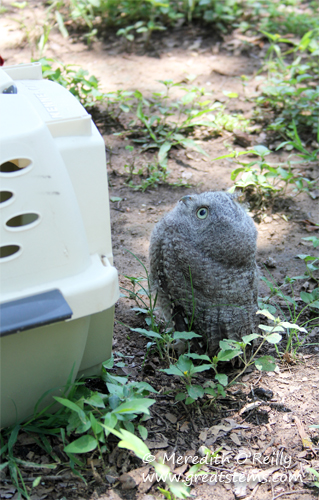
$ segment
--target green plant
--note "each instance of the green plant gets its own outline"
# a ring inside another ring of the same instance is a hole
[[[179,376],[186,388],[187,394],[180,392],[175,396],[176,401],[181,401],[185,400],[185,404],[190,404],[207,395],[214,401],[218,396],[218,394],[225,396],[225,388],[233,384],[245,371],[250,366],[254,364],[259,371],[274,371],[277,369],[275,359],[269,355],[265,355],[260,357],[256,357],[260,350],[266,342],[275,345],[281,341],[282,337],[281,333],[285,331],[295,330],[307,333],[305,328],[274,317],[266,308],[257,312],[272,321],[272,326],[260,324],[259,327],[263,334],[255,333],[242,337],[241,341],[230,340],[230,339],[220,341],[220,350],[217,355],[210,359],[207,355],[201,355],[190,353],[180,356],[176,364],[171,364],[169,368],[159,370],[171,375]],[[239,358],[241,365],[241,370],[229,383],[227,375],[218,372],[218,363],[223,362],[229,362],[235,358]],[[215,381],[207,380],[204,386],[192,383],[192,379],[200,372],[204,371],[213,369],[215,373]],[[253,353],[251,350],[251,344],[255,339],[259,339],[259,344],[257,348]],[[207,362],[195,367],[191,359]]]
[[[107,108],[108,113],[115,119],[118,120],[122,112],[127,113],[131,110],[133,97],[133,92],[129,91],[117,90],[118,91],[110,92],[103,94],[106,100]]]
[[[255,9],[255,15],[259,21],[259,29],[273,33],[286,34],[294,34],[298,36],[302,36],[310,30],[314,29],[318,24],[319,17],[316,9],[309,4],[308,10],[303,9],[302,3],[298,0],[279,2],[274,2],[271,0],[262,0],[258,2],[250,2]]]
[[[248,151],[240,152],[233,152],[214,159],[213,161],[226,158],[230,159],[240,166],[231,172],[231,180],[235,181],[234,185],[228,191],[233,192],[238,189],[247,194],[252,208],[259,210],[266,208],[267,204],[271,203],[277,195],[285,195],[289,186],[293,187],[292,192],[296,195],[302,192],[308,192],[312,188],[316,181],[311,181],[300,173],[295,165],[288,161],[286,165],[275,166],[271,163],[267,161],[265,157],[272,153],[264,146],[259,145]],[[250,162],[244,162],[237,159],[243,155],[253,155],[259,158]],[[239,174],[241,175],[240,179],[236,180]]]
[[[169,375],[174,375],[179,377],[184,384],[186,389],[186,394],[183,392],[179,392],[175,397],[176,401],[181,401],[185,400],[185,404],[190,404],[199,398],[202,398],[206,394],[212,394],[216,396],[216,394],[211,387],[206,387],[204,388],[200,385],[192,383],[192,379],[196,376],[197,373],[211,369],[211,364],[204,364],[197,366],[194,365],[190,357],[195,355],[188,354],[179,356],[176,364],[171,364],[169,368],[159,370]]]
[[[184,482],[179,480],[175,475],[171,473],[170,468],[161,461],[157,462],[144,442],[136,436],[124,429],[117,431],[109,427],[108,430],[120,439],[118,447],[127,449],[133,451],[137,457],[146,462],[154,468],[157,476],[157,480],[162,479],[167,485],[170,491],[171,492],[161,489],[159,490],[169,499],[182,498],[186,498],[190,496],[190,489]]]
[[[319,283],[319,281],[318,277],[316,277],[314,273],[319,270],[319,268],[315,265],[318,261],[318,257],[310,256],[312,255],[303,254],[299,254],[297,257],[303,260],[306,266],[306,276],[308,276],[318,283]],[[313,244],[313,248],[317,248],[319,245],[319,238],[315,236],[311,236],[309,237],[301,238],[306,241],[311,241]]]
[[[84,480],[76,466],[83,467],[84,465],[75,455],[96,451],[100,456],[108,450],[107,439],[111,429],[116,432],[124,428],[131,432],[135,431],[134,421],[142,414],[142,419],[137,424],[137,429],[143,439],[147,439],[147,430],[142,424],[143,420],[149,416],[149,407],[156,401],[147,397],[151,394],[157,392],[146,382],[129,381],[127,377],[119,377],[108,372],[114,365],[113,357],[103,364],[102,378],[105,383],[105,393],[86,388],[85,381],[72,382],[72,372],[61,396],[53,397],[59,405],[52,403],[39,412],[38,408],[41,401],[51,390],[42,396],[35,408],[34,415],[27,421],[1,431],[1,448],[0,452],[2,463],[0,470],[8,466],[13,483],[21,494],[29,499],[29,492],[22,475],[19,466],[54,469],[60,461],[56,455],[47,437],[57,436],[63,441],[64,451],[69,458],[69,467]],[[53,459],[54,463],[46,465],[23,461],[14,455],[14,447],[20,431],[33,435],[38,445]],[[115,366],[124,366],[122,361]]]
[[[118,30],[116,34],[125,38],[126,42],[126,48],[127,46],[127,42],[134,42],[135,37],[132,31],[134,31],[138,34],[144,33],[146,34],[145,43],[146,48],[149,43],[153,31],[162,31],[166,29],[165,27],[160,24],[155,23],[153,19],[145,23],[142,21],[138,21],[133,25],[127,26]]]
[[[257,109],[256,116],[258,120],[268,123],[268,128],[287,140],[294,135],[293,124],[294,122],[299,136],[307,138],[311,137],[315,138],[318,130],[319,116],[318,108],[319,98],[319,83],[318,58],[319,54],[318,29],[314,29],[306,33],[298,42],[265,32],[270,41],[270,46],[267,53],[268,59],[264,66],[268,69],[268,79],[262,86],[262,95],[256,98]],[[283,43],[293,47],[283,54],[281,47]],[[294,57],[291,63],[291,53]],[[289,55],[289,62],[285,61]]]
[[[303,327],[312,328],[318,325],[318,315],[305,320],[304,316],[307,311],[318,314],[319,304],[319,288],[314,288],[311,293],[302,291],[300,293],[300,299],[304,303],[300,306],[296,300],[293,285],[296,281],[309,278],[308,270],[305,275],[292,278],[286,277],[283,284],[279,286],[270,274],[270,279],[263,277],[261,278],[269,288],[271,294],[259,300],[259,306],[268,309],[270,313],[275,313],[278,308],[285,319],[295,325],[297,323]],[[291,352],[295,355],[300,346],[304,344],[307,336],[302,341],[298,338],[300,329],[293,327],[288,330],[288,336],[285,350],[286,354]],[[314,260],[311,256],[303,255],[297,256],[303,259],[307,267],[307,257],[311,257],[310,261]],[[280,306],[276,298],[283,301],[287,312]],[[290,289],[291,295],[283,291],[288,286]],[[316,237],[309,237],[310,239],[315,238]]]
[[[159,81],[167,87],[165,91],[153,93],[151,99],[146,99],[141,92],[135,90],[136,105],[131,108],[136,116],[129,124],[131,132],[138,137],[133,137],[133,141],[141,144],[141,150],[158,149],[158,162],[160,166],[166,166],[168,154],[172,147],[181,147],[190,148],[198,151],[204,155],[208,156],[198,143],[188,137],[196,128],[203,127],[208,129],[213,133],[218,133],[224,128],[243,128],[249,123],[238,116],[225,114],[223,105],[219,102],[213,102],[205,97],[210,94],[203,88],[193,87],[189,89],[184,87],[182,83],[175,83],[171,80]],[[169,93],[174,86],[185,93],[179,100],[172,100]]]
[[[96,105],[98,101],[104,100],[105,96],[99,89],[99,83],[97,79],[94,75],[87,77],[88,71],[81,68],[75,70],[73,65],[65,65],[49,58],[43,58],[38,61],[42,66],[43,77],[55,82],[61,85],[70,91],[80,102],[83,106],[88,108]]]
[[[313,468],[308,467],[307,469],[306,467],[306,471],[310,473],[315,476],[318,480],[313,482],[313,486],[316,486],[314,487],[319,488],[319,472],[317,471]]]
[[[287,147],[295,149],[300,152],[296,155],[301,158],[302,158],[302,162],[316,162],[318,158],[319,154],[319,147],[314,149],[311,151],[305,147],[300,138],[298,134],[297,128],[294,120],[292,123],[292,131],[288,131],[286,135],[290,136],[291,140],[282,143],[277,147],[277,151],[278,150],[285,146]],[[317,141],[319,145],[319,122],[318,120],[317,137]]]
[[[34,56],[34,52],[38,53],[38,57],[42,57],[45,51],[49,36],[53,28],[58,27],[63,37],[68,38],[68,33],[64,24],[63,17],[60,12],[63,5],[62,0],[53,0],[50,5],[48,5],[44,12],[44,16],[40,19],[38,18],[34,9],[30,9],[34,19],[31,25],[27,20],[27,18],[24,14],[24,9],[29,6],[29,2],[26,1],[22,2],[14,2],[10,5],[20,10],[21,14],[19,18],[14,19],[20,26],[31,49],[32,57]]]
[[[261,371],[275,371],[277,368],[275,360],[273,356],[267,355],[257,358],[256,357],[261,348],[266,342],[274,345],[277,349],[277,345],[281,340],[283,331],[288,330],[299,331],[307,333],[306,329],[297,325],[286,321],[282,321],[279,317],[275,318],[267,309],[264,309],[256,312],[266,317],[272,322],[271,326],[263,324],[258,325],[258,328],[262,330],[262,334],[253,333],[243,337],[241,341],[224,340],[220,342],[221,351],[216,357],[212,359],[213,368],[217,371],[217,367],[218,361],[229,361],[235,357],[239,358],[243,366],[239,373],[231,380],[231,385],[242,375],[249,366],[255,364],[256,368]],[[260,343],[255,351],[251,354],[251,342],[258,338]]]
[[[154,161],[154,163],[148,163],[144,165],[140,165],[136,171],[135,167],[139,157],[133,154],[132,158],[123,166],[129,173],[128,179],[126,181],[131,188],[135,190],[139,190],[144,191],[149,188],[157,187],[158,184],[162,184],[166,182],[169,174],[166,165],[160,165],[158,161]],[[133,146],[127,146],[125,147],[131,151],[135,151]],[[135,182],[138,178],[141,182]]]

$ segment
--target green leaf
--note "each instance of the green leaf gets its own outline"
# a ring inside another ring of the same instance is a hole
[[[105,404],[100,394],[96,393],[93,393],[90,398],[84,400],[85,402],[85,403],[89,404],[94,407],[101,408],[105,408]]]
[[[36,488],[40,483],[42,478],[43,477],[39,476],[32,482],[32,488]]]
[[[319,238],[315,236],[312,236],[308,237],[302,238],[303,240],[308,241],[312,241],[314,249],[315,247],[316,249],[319,245]]]
[[[263,310],[259,310],[255,313],[258,314],[260,314],[265,316],[273,321],[275,321],[275,318],[268,310],[264,309]]]
[[[255,154],[255,151],[251,150],[247,151],[245,151],[241,152],[235,151],[226,155],[223,155],[219,157],[213,159],[212,161],[219,160],[219,159],[232,158],[237,158],[238,156],[251,154]]]
[[[203,148],[202,148],[194,141],[188,138],[183,138],[180,142],[184,147],[188,147],[194,150],[196,150],[207,157],[209,157],[209,155],[205,152]]]
[[[167,156],[168,153],[172,146],[172,143],[165,141],[161,146],[158,153],[158,159],[159,165],[163,165],[161,164],[166,160]]]
[[[301,299],[307,304],[311,303],[313,300],[312,294],[310,293],[306,293],[308,292],[301,291],[300,294]]]
[[[202,386],[198,385],[186,385],[187,391],[190,397],[195,400],[204,396],[204,390]]]
[[[110,431],[107,429],[113,428],[115,427],[118,421],[118,419],[116,415],[112,412],[110,412],[106,414],[104,418],[104,424],[100,423],[104,429],[106,437],[107,436],[108,436]]]
[[[122,201],[122,198],[120,197],[110,197],[110,201],[113,203]]]
[[[136,398],[131,401],[127,401],[122,404],[112,411],[116,414],[135,413],[144,413],[148,414],[150,413],[148,409],[151,405],[155,403],[155,400],[146,398],[142,399],[140,399]]]
[[[254,152],[261,156],[265,156],[270,154],[271,152],[268,148],[262,145],[255,145],[253,149]]]
[[[189,397],[186,398],[185,403],[187,405],[192,404],[195,400],[189,396]]]
[[[13,455],[13,448],[16,442],[20,429],[20,425],[16,425],[13,429],[10,435],[8,442],[8,453],[11,458]]]
[[[202,364],[202,365],[194,367],[192,371],[194,372],[192,373],[197,373],[201,372],[206,371],[212,368],[212,365],[210,364]]]
[[[80,419],[82,423],[86,423],[88,419],[84,411],[75,403],[67,399],[54,396],[54,399],[60,403],[61,405],[65,406],[77,414]]]
[[[253,334],[246,335],[242,337],[242,341],[246,344],[248,344],[253,340],[260,337],[261,336],[255,333],[251,333]]]
[[[257,326],[259,327],[259,328],[267,332],[284,331],[284,330],[281,326],[277,326],[275,327],[261,324]]]
[[[191,496],[190,489],[183,481],[178,481],[177,477],[172,480],[171,480],[169,475],[167,475],[167,478],[166,483],[167,483],[172,494],[171,498],[186,498]]]
[[[186,396],[185,393],[180,392],[176,394],[175,399],[177,401],[181,401],[185,400]]]
[[[299,331],[307,333],[307,330],[305,328],[301,327],[300,328],[297,324],[293,324],[288,322],[282,322],[279,324],[285,328],[289,328],[296,329]]]
[[[241,349],[237,348],[236,349],[232,349],[220,351],[217,356],[218,361],[228,361],[234,358],[240,354],[242,352]]]
[[[134,452],[138,458],[143,459],[147,456],[151,455],[150,451],[141,439],[136,436],[128,431],[124,429],[117,431],[114,429],[109,428],[108,430],[122,440],[118,443],[118,447],[123,448],[130,450]]]
[[[138,430],[140,434],[142,439],[145,440],[147,439],[148,435],[148,431],[144,426],[140,425],[138,425]]]
[[[105,369],[109,369],[113,368],[114,362],[114,358],[112,354],[111,358],[110,358],[104,362],[103,361],[103,366]]]
[[[157,332],[151,331],[153,330],[149,330],[138,328],[130,328],[131,331],[134,331],[143,335],[150,338],[157,338],[162,339],[162,336]]]
[[[271,356],[267,355],[259,358],[256,360],[255,361],[255,365],[258,370],[263,371],[275,371],[276,369],[276,364],[275,359]]]
[[[209,361],[210,363],[210,358],[206,355],[201,355],[194,353],[187,353],[186,356],[192,359],[201,360]]]
[[[92,412],[90,412],[90,417],[91,427],[94,434],[95,435],[100,434],[103,429],[99,422],[97,420],[94,416]]]
[[[239,173],[243,172],[244,170],[245,172],[245,168],[244,167],[240,167],[238,168],[237,168],[231,172],[231,180],[235,181]]]
[[[273,333],[265,337],[266,341],[272,344],[276,344],[280,342],[282,338],[283,337],[279,334],[277,333]]]
[[[176,339],[181,339],[190,340],[193,338],[198,337],[202,337],[202,336],[193,332],[174,332],[173,337],[176,341]]]
[[[222,91],[224,95],[230,98],[238,98],[238,93],[224,90]]]
[[[182,373],[189,372],[190,372],[194,365],[193,364],[191,360],[185,355],[181,355],[178,360],[176,364],[176,366]]]
[[[227,375],[223,374],[217,374],[216,373],[215,378],[219,383],[225,387],[228,385],[228,379]]]
[[[58,10],[55,11],[55,15],[58,25],[59,29],[61,33],[64,38],[68,38],[69,35],[67,30],[65,26],[63,18],[61,14]]]
[[[196,97],[196,93],[194,92],[190,92],[186,94],[181,98],[181,102],[184,104],[187,104],[193,101]]]
[[[183,372],[174,365],[169,365],[171,366],[167,369],[160,369],[159,371],[163,372],[169,375],[176,375],[181,377],[182,375],[183,377]]]
[[[87,453],[96,449],[98,445],[98,444],[97,440],[92,436],[87,434],[82,436],[65,447],[64,450],[67,453],[72,453],[78,454],[83,453]]]

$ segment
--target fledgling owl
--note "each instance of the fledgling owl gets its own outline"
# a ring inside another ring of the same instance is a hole
[[[191,330],[202,335],[207,344],[207,350],[210,356],[214,355],[219,347],[219,341],[223,339],[241,340],[242,336],[252,333],[256,319],[257,303],[258,272],[255,260],[257,233],[253,220],[236,200],[236,196],[225,192],[207,192],[183,197],[171,211],[154,227],[150,242],[150,274],[153,288],[158,294],[158,301],[164,313],[165,319],[173,321],[176,331],[186,331]]]

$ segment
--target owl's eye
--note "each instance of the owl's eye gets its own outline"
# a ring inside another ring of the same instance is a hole
[[[201,207],[197,210],[196,214],[199,219],[205,219],[207,217],[208,213],[208,209],[205,207]]]

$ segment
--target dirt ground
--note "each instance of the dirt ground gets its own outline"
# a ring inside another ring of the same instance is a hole
[[[122,297],[116,305],[113,349],[127,356],[125,372],[134,379],[148,381],[159,393],[156,404],[151,407],[151,419],[146,423],[149,433],[147,443],[153,454],[164,453],[175,458],[197,456],[203,444],[215,450],[222,447],[223,461],[210,467],[220,475],[217,482],[202,481],[192,488],[192,496],[198,500],[246,498],[260,500],[283,498],[311,500],[318,497],[318,488],[311,488],[306,468],[311,467],[319,471],[318,430],[308,428],[319,423],[319,328],[314,329],[306,341],[313,346],[299,349],[296,360],[279,361],[280,373],[249,372],[215,404],[204,409],[187,407],[173,399],[179,381],[157,371],[162,367],[158,358],[148,359],[144,365],[147,341],[118,322],[135,327],[145,327],[144,319],[133,311],[134,301]],[[138,42],[130,52],[124,51],[123,43],[113,35],[94,43],[91,50],[74,35],[69,42],[56,31],[52,31],[46,54],[68,64],[78,64],[100,79],[102,90],[137,89],[148,95],[163,88],[158,80],[182,81],[189,73],[197,75],[195,84],[213,92],[214,99],[225,100],[223,90],[238,92],[240,97],[229,104],[228,108],[250,118],[253,106],[244,97],[240,76],[244,74],[250,77],[245,91],[248,98],[258,92],[257,72],[266,49],[260,41],[249,48],[233,34],[221,39],[214,34],[192,28],[182,27],[155,39],[151,50],[146,52]],[[155,224],[183,195],[212,190],[227,190],[232,184],[230,174],[235,166],[226,160],[213,162],[197,152],[181,149],[172,151],[169,157],[169,182],[189,183],[192,187],[163,185],[143,192],[132,190],[125,182],[128,176],[123,166],[132,159],[132,153],[124,148],[131,142],[114,135],[114,125],[107,123],[103,105],[93,115],[102,134],[108,151],[108,172],[110,198],[116,197],[122,200],[110,203],[114,264],[119,271],[121,287],[129,286],[125,275],[138,277],[145,273],[130,251],[147,266],[150,234]],[[262,275],[267,276],[269,270],[277,283],[282,284],[285,276],[298,276],[304,273],[304,264],[296,255],[307,253],[315,254],[311,243],[301,239],[318,233],[309,231],[313,223],[319,223],[318,202],[305,193],[295,198],[287,196],[268,209],[262,218],[255,218],[258,235],[257,261]],[[86,472],[87,486],[69,473],[62,472],[63,480],[43,476],[43,481],[32,496],[32,500],[53,499],[127,499],[150,500],[162,497],[154,484],[142,482],[142,474],[148,467],[127,452],[116,448],[106,459],[107,475],[97,459],[94,472],[89,466]],[[9,11],[0,18],[0,53],[7,65],[29,62],[32,54],[19,24],[12,20],[20,14],[4,2]],[[227,153],[226,144],[235,144],[236,136],[226,131],[219,135],[199,142],[212,159]],[[35,2],[32,9],[24,11],[24,22],[30,25],[42,17],[40,2]],[[250,144],[271,145],[271,137],[260,131],[249,135]],[[35,460],[40,452],[36,445],[21,438],[18,445],[25,456],[32,450],[35,454]],[[316,285],[314,280],[297,281],[295,289],[298,302],[300,290],[311,291]],[[8,481],[4,481],[0,498],[17,499],[17,494]],[[183,474],[188,468],[171,458],[171,469]],[[288,154],[283,151],[271,154],[271,162],[281,162]],[[319,164],[305,170],[312,179],[318,177]],[[248,480],[247,475],[253,471],[261,473],[259,481]],[[142,164],[148,161],[150,153],[144,153],[136,160]],[[231,481],[224,478],[227,473],[233,478],[235,472],[244,474]],[[268,290],[261,282],[259,294],[263,298]],[[259,402],[254,408],[246,407],[255,399]],[[312,440],[307,446],[303,432]],[[245,149],[238,143],[235,148],[240,151]],[[275,347],[266,352],[275,355]],[[204,382],[204,376],[199,376],[199,383]]]

